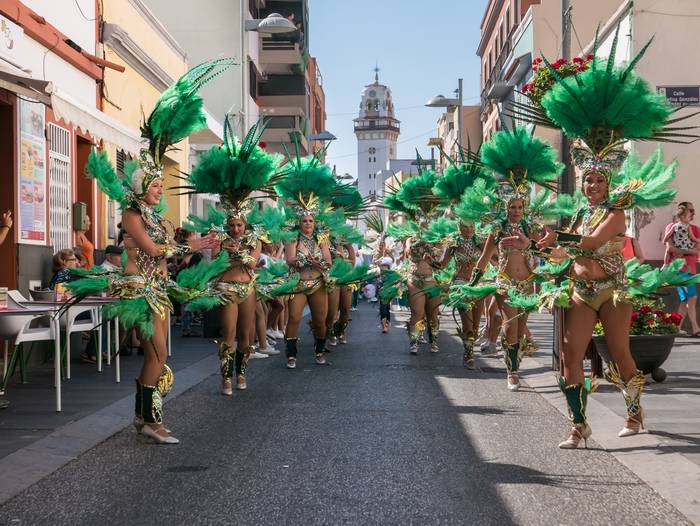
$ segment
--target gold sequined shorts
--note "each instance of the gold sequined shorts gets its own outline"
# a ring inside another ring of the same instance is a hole
[[[577,298],[582,301],[597,313],[608,300],[612,299],[615,301],[618,288],[615,280],[610,278],[599,280],[587,280],[572,278],[573,290],[572,297]]]
[[[216,285],[217,290],[222,293],[222,299],[224,300],[224,304],[238,304],[243,303],[254,290],[254,281],[245,282],[231,281],[219,281]]]

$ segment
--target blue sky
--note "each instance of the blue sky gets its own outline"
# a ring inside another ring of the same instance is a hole
[[[375,60],[380,68],[380,81],[391,88],[397,117],[401,122],[398,150],[399,158],[413,158],[416,146],[422,154],[428,155],[427,139],[435,134],[436,122],[441,110],[422,106],[427,100],[438,93],[453,98],[459,76],[464,78],[464,104],[476,104],[479,99],[479,60],[475,53],[479,39],[479,26],[488,0],[309,0],[309,33],[311,54],[317,58],[323,78],[326,97],[327,129],[339,138],[329,148],[328,163],[337,165],[338,174],[349,173],[356,177],[357,165],[357,142],[353,132],[352,119],[357,116],[362,88],[373,81]]]

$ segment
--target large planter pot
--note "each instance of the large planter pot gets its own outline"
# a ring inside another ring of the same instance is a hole
[[[660,382],[664,381],[666,377],[666,371],[660,367],[668,357],[674,344],[675,334],[669,335],[630,335],[630,350],[637,367],[640,370],[645,374],[650,374],[655,381]],[[612,358],[609,352],[606,341],[604,336],[593,336],[593,340],[597,351],[606,363],[612,362]]]

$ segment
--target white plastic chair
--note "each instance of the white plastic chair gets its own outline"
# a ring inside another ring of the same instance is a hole
[[[66,379],[71,379],[71,341],[70,334],[77,332],[88,332],[97,330],[98,334],[97,339],[97,362],[98,372],[101,372],[101,330],[98,309],[95,307],[88,307],[77,305],[69,308],[60,318],[60,328],[65,334],[65,342],[64,344],[65,352],[61,354],[65,357],[66,362],[65,371]],[[43,301],[47,300],[40,291],[31,291],[30,294],[35,301]],[[76,319],[84,313],[89,313],[91,317],[83,319]],[[26,302],[19,293],[19,298]]]
[[[6,389],[9,378],[19,361],[21,383],[26,383],[26,365],[27,359],[24,355],[23,343],[54,340],[54,373],[56,397],[56,411],[61,412],[61,386],[60,363],[60,334],[57,321],[52,318],[50,314],[40,315],[32,313],[17,300],[23,296],[17,291],[8,291],[8,307],[15,309],[25,309],[29,312],[25,314],[2,315],[0,310],[0,339],[4,340],[4,350],[2,391]],[[42,318],[49,318],[49,326],[38,326],[33,322]],[[9,340],[14,340],[12,359],[8,362],[9,352]]]

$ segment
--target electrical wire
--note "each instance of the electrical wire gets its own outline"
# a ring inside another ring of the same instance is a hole
[[[640,9],[639,13],[645,13],[665,16],[682,17],[687,17],[700,18],[700,14],[680,13],[670,13],[653,11],[644,9]]]
[[[415,136],[407,138],[401,141],[399,141],[395,144],[401,144],[430,135],[430,134],[435,132],[435,127],[430,130]],[[349,154],[345,154],[337,156],[330,154],[327,156],[333,159],[338,159],[350,157],[358,155],[367,154],[368,150],[356,152]],[[385,150],[389,147],[387,146],[377,148],[376,147],[377,151]]]
[[[330,116],[338,116],[357,115],[359,111],[354,111],[352,112],[328,113],[325,115]],[[399,112],[397,111],[419,108],[425,107],[425,104],[420,104],[416,105],[397,108],[394,108],[394,112]],[[480,100],[480,96],[475,96],[464,99],[463,98],[463,102],[468,102]]]
[[[80,13],[85,20],[91,22],[96,20],[96,18],[88,18],[84,13],[81,8],[79,2],[78,4],[78,0],[74,0],[75,4],[77,7]]]

